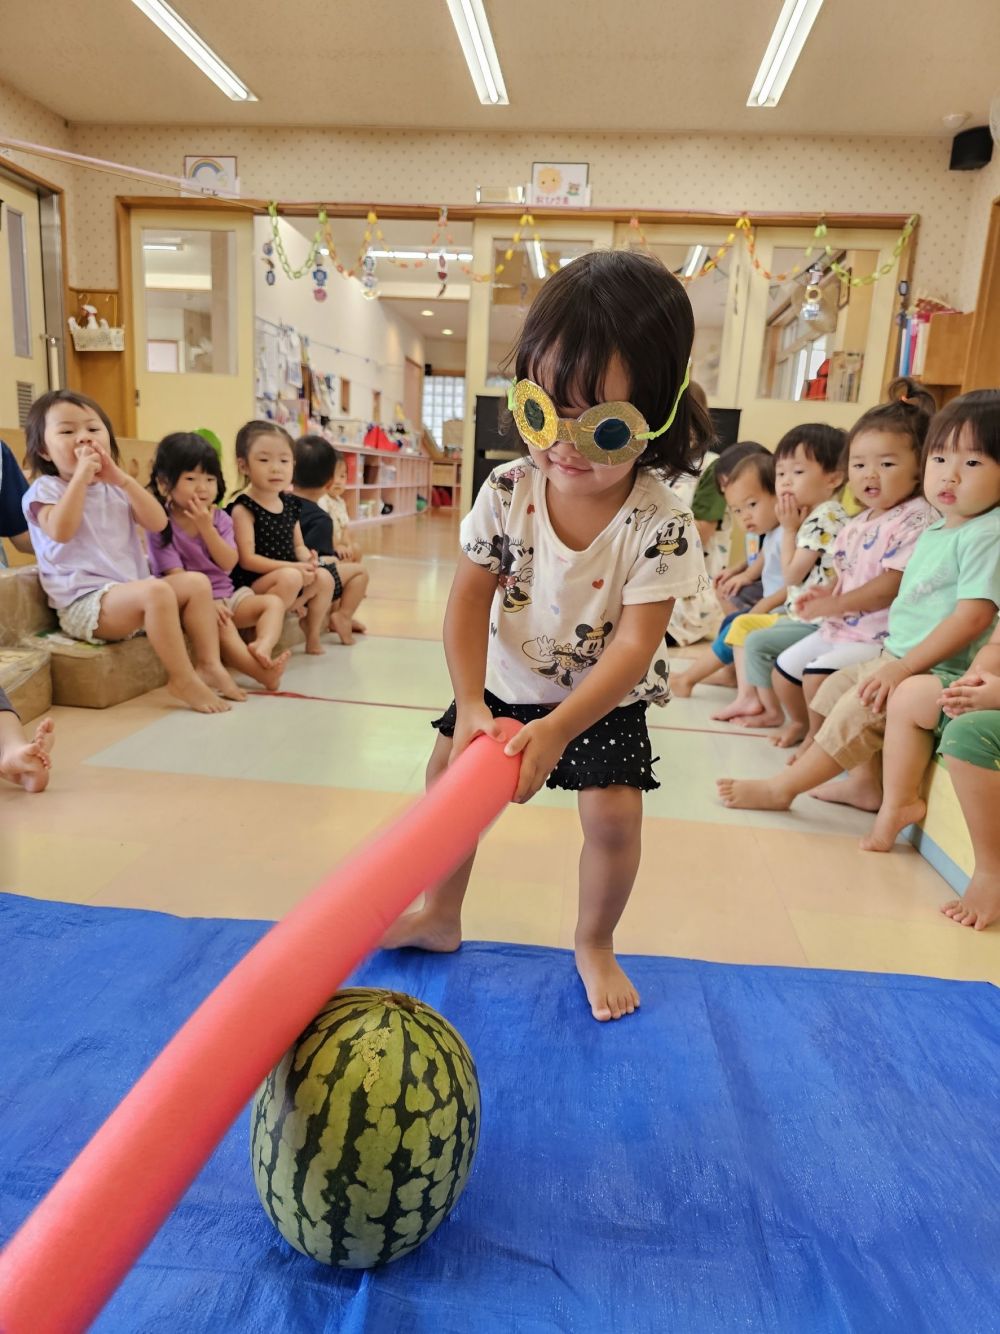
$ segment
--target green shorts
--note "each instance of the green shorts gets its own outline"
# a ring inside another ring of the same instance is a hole
[[[940,734],[939,753],[989,770],[1000,771],[1000,711],[982,710],[963,714],[953,719],[944,718],[945,724]]]

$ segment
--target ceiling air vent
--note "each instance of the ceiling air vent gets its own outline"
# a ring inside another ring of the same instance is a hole
[[[35,387],[28,382],[16,381],[18,417],[18,423],[21,428],[25,427],[29,410],[35,397]]]

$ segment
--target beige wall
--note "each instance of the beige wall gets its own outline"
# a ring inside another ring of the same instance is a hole
[[[181,174],[185,153],[236,154],[244,193],[263,197],[440,203],[472,202],[476,185],[525,181],[535,158],[590,161],[595,205],[734,211],[743,208],[761,210],[920,211],[922,218],[915,282],[916,291],[972,307],[981,262],[989,201],[1000,192],[1000,156],[982,173],[948,172],[948,138],[887,139],[717,135],[544,135],[190,127],[176,130],[147,126],[67,126],[63,121],[29,99],[0,84],[0,132],[166,173]],[[25,166],[71,189],[70,283],[108,288],[118,285],[112,200],[117,193],[155,193],[150,188],[109,176],[24,157]]]

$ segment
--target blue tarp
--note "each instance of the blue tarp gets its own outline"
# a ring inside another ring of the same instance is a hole
[[[258,1205],[249,1169],[247,1119],[239,1120],[97,1323],[103,1334],[362,1331],[383,1334],[748,1331],[979,1332],[1000,1329],[1000,993],[989,985],[895,976],[717,965],[639,956],[627,963],[644,997],[638,1017],[602,1026],[589,1019],[567,952],[510,945],[467,944],[454,956],[376,955],[356,980],[419,995],[457,1025],[477,1060],[484,1099],[482,1140],[470,1184],[450,1219],[413,1255],[372,1274],[325,1270],[285,1246]],[[187,1015],[267,927],[263,922],[190,919],[0,896],[3,981],[0,1008],[0,1237],[8,1237]]]

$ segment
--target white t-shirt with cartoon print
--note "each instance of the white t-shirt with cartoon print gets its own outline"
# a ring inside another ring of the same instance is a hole
[[[509,704],[557,705],[587,676],[614,635],[624,606],[687,597],[707,586],[702,549],[692,515],[660,477],[647,470],[638,470],[632,492],[616,516],[584,551],[574,551],[559,541],[548,516],[545,478],[529,459],[500,466],[490,474],[461,526],[461,549],[470,560],[496,574],[500,580],[491,610],[486,689]],[[666,648],[661,649],[643,680],[622,700],[622,706],[642,701],[665,704],[669,698],[669,673]]]

